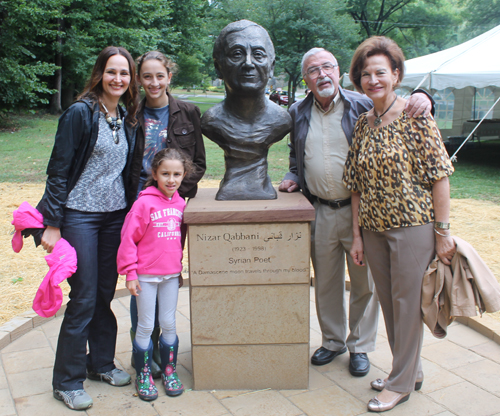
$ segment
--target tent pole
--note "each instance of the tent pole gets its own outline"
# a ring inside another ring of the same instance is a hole
[[[480,121],[471,132],[468,136],[462,143],[452,156],[450,158],[452,162],[457,162],[457,160],[456,155],[465,144],[473,135],[475,131],[476,131],[483,121],[493,109],[500,100],[500,97],[499,97]]]
[[[421,86],[427,79],[432,74],[428,73],[427,73],[417,86],[415,87],[413,91],[421,87]],[[405,98],[408,96],[409,92],[407,90],[403,95],[402,93],[402,97]],[[429,84],[429,93],[430,91],[430,82]]]
[[[475,86],[474,89],[474,95],[473,106],[474,108],[473,119],[476,119],[476,98],[477,90]]]

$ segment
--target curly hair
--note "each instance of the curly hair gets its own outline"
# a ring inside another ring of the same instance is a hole
[[[195,170],[194,165],[190,157],[186,153],[181,150],[174,148],[165,148],[156,153],[153,159],[151,166],[151,170],[156,173],[159,167],[163,161],[170,160],[177,160],[181,162],[184,168],[185,173],[185,177],[189,177]],[[158,183],[154,179],[152,174],[150,174],[144,186],[144,189],[150,186],[154,186],[158,189]]]

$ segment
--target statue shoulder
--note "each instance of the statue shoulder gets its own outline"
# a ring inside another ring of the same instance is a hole
[[[214,123],[214,121],[219,120],[223,113],[223,108],[222,103],[219,103],[205,111],[201,118],[201,123],[202,127],[207,127]]]
[[[230,118],[225,109],[222,102],[215,105],[206,111],[201,118],[201,123],[202,133],[207,137],[214,141],[218,142],[221,138],[227,135],[228,126],[232,124],[229,120]]]
[[[268,106],[268,113],[270,117],[274,120],[276,124],[284,127],[287,126],[291,126],[292,120],[290,115],[286,109],[280,106],[279,106],[272,102]]]

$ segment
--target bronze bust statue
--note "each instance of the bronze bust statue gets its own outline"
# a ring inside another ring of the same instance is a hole
[[[241,20],[228,25],[222,30],[215,43],[213,53],[214,65],[219,76],[225,83],[226,97],[223,101],[205,112],[201,121],[203,134],[216,143],[224,150],[226,171],[216,196],[216,200],[257,200],[276,199],[277,196],[267,172],[267,157],[270,146],[284,138],[291,128],[291,118],[286,110],[267,99],[265,92],[268,79],[272,77],[275,63],[274,46],[266,30],[255,23],[247,20]]]

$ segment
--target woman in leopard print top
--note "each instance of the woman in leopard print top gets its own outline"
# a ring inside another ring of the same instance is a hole
[[[405,110],[406,101],[393,92],[404,76],[404,56],[397,44],[386,37],[373,37],[364,41],[356,51],[351,64],[350,78],[358,89],[374,101],[374,108],[359,117],[345,167],[343,180],[346,187],[353,192],[352,197],[354,239],[351,254],[356,264],[362,265],[365,250],[382,308],[393,359],[392,370],[386,380],[378,379],[371,383],[371,387],[382,392],[368,403],[368,409],[377,412],[389,410],[408,399],[411,392],[421,387],[423,379],[420,357],[423,335],[423,324],[420,311],[420,292],[424,272],[436,253],[448,265],[456,248],[447,230],[449,219],[449,187],[448,176],[452,174],[453,168],[443,145],[437,125],[431,116],[410,118]]]

